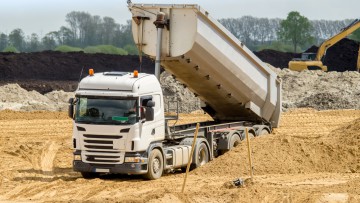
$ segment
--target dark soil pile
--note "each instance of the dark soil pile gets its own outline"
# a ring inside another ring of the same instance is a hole
[[[328,49],[325,56],[323,60],[324,64],[328,66],[328,70],[331,71],[343,72],[346,71],[355,71],[357,67],[357,62],[359,47],[359,42],[345,38],[344,38],[333,46]],[[261,60],[272,65],[272,66],[283,69],[288,67],[288,63],[294,58],[301,58],[301,54],[268,50],[266,49],[258,52],[254,52]],[[313,46],[304,52],[309,53],[316,53],[318,49],[318,46]]]
[[[287,52],[283,52],[272,50],[266,49],[258,52],[254,52],[254,54],[260,58],[263,61],[270,64],[275,67],[283,69],[288,67],[288,63],[294,58],[300,58],[301,56],[301,54]]]
[[[334,71],[343,72],[347,70],[351,71],[355,71],[357,66],[357,62],[359,47],[359,42],[354,41],[346,38],[344,38],[326,51],[326,54],[323,59],[324,64],[328,66],[328,70],[330,71]],[[305,51],[305,52],[316,53],[318,49],[317,45],[312,47]]]
[[[140,70],[138,56],[124,56],[105,54],[86,54],[82,52],[75,52],[67,53],[48,51],[43,52],[31,53],[0,53],[0,85],[11,83],[17,83],[26,90],[35,90],[41,93],[45,93],[54,90],[74,91],[76,89],[82,69],[83,69],[82,77],[86,76],[89,68],[93,68],[95,72],[116,71],[132,72],[134,69]],[[143,57],[141,72],[150,73],[154,73],[154,63],[148,57]]]

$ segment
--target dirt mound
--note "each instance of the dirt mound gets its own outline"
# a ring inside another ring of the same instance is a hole
[[[283,69],[288,67],[288,63],[294,58],[300,58],[301,56],[301,54],[294,53],[288,52],[284,52],[266,49],[258,52],[254,52],[255,55],[259,57],[262,61],[270,64],[275,67]]]
[[[7,103],[11,103],[11,109],[32,110],[52,110],[59,109],[66,110],[65,100],[58,97],[63,94],[67,99],[70,94],[64,92],[73,92],[77,87],[80,72],[83,67],[87,70],[88,67],[92,67],[97,71],[108,71],[112,70],[123,71],[131,71],[139,65],[137,56],[123,56],[100,54],[85,54],[80,52],[72,53],[50,52],[40,52],[38,53],[8,54],[4,53],[0,54],[0,85],[5,85],[9,83],[15,82],[30,93],[20,90],[3,89],[4,93],[0,98],[2,98],[0,108],[6,108]],[[312,107],[318,109],[360,108],[359,100],[360,94],[360,77],[359,73],[353,72],[346,72],[342,73],[334,72],[307,71],[297,72],[291,71],[287,69],[274,69],[283,80],[283,105],[284,109],[300,107]],[[166,110],[175,111],[176,106],[174,101],[179,101],[179,108],[180,112],[188,113],[200,109],[200,101],[190,91],[165,72],[161,77],[161,83],[166,94],[165,99]],[[263,60],[267,61],[266,56],[275,65],[278,61],[280,67],[286,67],[289,59],[297,56],[293,54],[265,50],[258,53],[259,55],[264,54]],[[144,72],[151,72],[153,69],[153,63],[149,58],[144,58],[143,68]],[[63,91],[56,96],[55,93],[43,97],[39,94],[32,92],[34,90],[38,92],[44,94],[54,91]],[[34,96],[38,98],[32,99],[28,98]],[[49,106],[49,102],[55,103]],[[57,104],[58,99],[62,100]],[[281,59],[286,57],[286,61]],[[88,75],[85,72],[83,76]],[[52,100],[47,97],[52,97]]]
[[[311,71],[307,70],[299,72],[286,69],[281,69],[270,66],[278,75],[282,80],[283,111],[289,108],[310,107],[320,110],[331,109],[360,109],[360,103],[358,102],[360,99],[360,73],[354,71],[338,72]]]
[[[279,69],[269,65],[278,75],[282,79],[283,101],[283,110],[301,107],[311,107],[319,110],[334,109],[360,109],[360,103],[358,102],[360,98],[360,73],[356,72],[335,72],[307,71],[298,72],[287,69]],[[0,86],[0,94],[2,91],[0,107],[2,109],[8,108],[16,110],[55,110],[57,109],[66,110],[67,106],[67,101],[73,94],[61,90],[52,92],[42,95],[34,91],[28,92],[17,85],[12,85],[8,86]],[[176,102],[179,102],[179,111],[183,113],[189,113],[200,109],[200,100],[186,88],[178,82],[168,73],[164,72],[161,76],[161,83],[163,87],[164,93],[165,111],[176,112]],[[63,83],[57,83],[70,87],[69,83],[63,81]],[[74,82],[73,88],[77,87],[77,82]],[[39,87],[43,87],[41,82],[38,82]]]
[[[360,119],[356,119],[356,120],[352,122],[349,124],[347,124],[338,129],[333,131],[332,134],[334,137],[333,141],[338,141],[348,146],[352,146],[356,147],[360,146]],[[356,149],[355,147],[355,152],[357,153],[357,157],[359,157],[360,156],[358,148]],[[360,168],[360,163],[359,166]]]
[[[28,91],[22,88],[17,84],[7,84],[9,85],[0,86],[0,110],[6,109],[26,111],[37,111],[41,110],[52,111],[65,111],[68,105],[67,102],[70,97],[74,97],[74,93],[67,93],[60,91],[51,92],[47,94],[43,95],[35,91]]]
[[[8,84],[6,85],[0,86],[0,110],[7,109],[25,111],[39,111],[43,110],[54,111],[66,111],[67,109],[69,98],[74,97],[74,92],[65,92],[62,90],[57,90],[49,92],[43,95],[34,90],[28,91],[24,89],[17,84]],[[176,112],[178,107],[180,113],[190,113],[194,111],[198,111],[202,112],[200,106],[200,100],[192,93],[178,82],[170,75],[165,72],[161,76],[161,81],[164,91],[166,94],[164,98],[165,107],[165,111],[172,112]],[[40,88],[33,88],[36,89],[42,89],[43,86],[39,85]],[[65,82],[65,86],[70,85]],[[43,84],[39,82],[35,84]],[[73,91],[75,90],[69,89]]]
[[[337,111],[338,115],[331,111],[321,112],[309,109],[297,110],[285,113],[282,118],[282,125],[269,136],[254,138],[251,143],[253,155],[254,167],[254,173],[258,175],[273,174],[286,174],[330,172],[360,173],[359,151],[358,147],[360,134],[359,135],[360,123],[360,111],[353,112]],[[240,173],[248,174],[248,166],[247,147],[246,142],[243,142],[233,150],[223,155],[211,162],[193,172],[198,175],[205,174],[212,176],[220,175],[225,171],[229,174],[235,176]],[[343,137],[347,137],[345,142]],[[347,120],[348,123],[344,125]]]
[[[357,62],[359,47],[359,42],[345,38],[344,38],[337,43],[326,51],[326,54],[323,59],[324,64],[327,65],[329,71],[334,71],[343,72],[348,70],[349,71],[355,71],[357,67]],[[305,52],[316,53],[319,47],[313,46],[312,47],[305,51]]]
[[[350,101],[338,94],[334,93],[330,93],[324,92],[326,93],[317,93],[313,95],[309,96],[298,102],[296,104],[297,107],[311,107],[319,110],[336,109],[344,109],[351,108],[351,101]]]
[[[167,72],[163,72],[161,75],[160,82],[162,85],[164,95],[165,111],[172,112],[176,112],[176,109],[179,108],[179,112],[186,113],[190,113],[201,109],[200,104],[200,99],[199,99],[188,89],[182,85],[177,81],[169,74]],[[177,104],[178,102],[178,106],[177,108]]]

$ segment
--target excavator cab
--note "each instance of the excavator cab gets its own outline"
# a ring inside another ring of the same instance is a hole
[[[301,58],[301,60],[305,60],[303,61],[310,60],[314,60],[316,56],[316,53],[302,53]]]

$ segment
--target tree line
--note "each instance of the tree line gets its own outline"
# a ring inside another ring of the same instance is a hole
[[[111,45],[123,49],[124,53],[137,54],[137,50],[134,44],[131,32],[131,22],[130,20],[124,25],[116,23],[114,19],[110,17],[101,17],[97,15],[92,15],[86,12],[73,11],[67,14],[65,18],[66,25],[59,28],[59,30],[50,32],[41,37],[37,33],[33,33],[25,37],[25,33],[19,28],[12,30],[8,35],[0,32],[0,50],[15,50],[21,52],[33,52],[47,50],[54,50],[58,47],[66,48],[70,50],[77,50],[76,48],[84,49],[88,47],[90,49],[97,45]]]
[[[65,16],[66,25],[61,27],[56,31],[52,31],[42,36],[35,33],[26,36],[24,32],[19,28],[13,30],[8,34],[0,33],[0,51],[27,52],[33,52],[47,50],[70,51],[84,51],[88,53],[94,53],[98,52],[122,54],[138,54],[137,49],[134,43],[131,32],[131,20],[127,21],[126,24],[118,24],[112,17],[101,17],[97,15],[92,15],[86,12],[72,11]],[[329,20],[310,20],[296,12],[290,12],[286,19],[278,19],[258,18],[250,16],[244,16],[240,18],[232,18],[220,19],[219,22],[247,46],[252,50],[271,49],[282,51],[302,51],[314,44],[318,45],[323,41],[339,32],[344,27],[348,25],[352,20],[350,19],[333,21]],[[360,40],[360,29],[351,36],[354,39]]]
[[[282,19],[276,18],[272,19],[264,18],[260,18],[249,16],[244,16],[240,18],[228,18],[219,20],[221,24],[252,50],[260,50],[265,48],[276,49],[274,50],[294,52],[295,46],[298,51],[303,51],[307,48],[313,45],[320,45],[323,41],[340,32],[340,30],[350,24],[354,19],[336,20],[310,20],[295,11],[289,13],[286,19]],[[352,39],[360,41],[360,29],[350,36]],[[300,43],[296,43],[296,45],[292,42],[291,36],[295,37],[300,37]],[[295,31],[292,33],[285,33],[285,29],[290,32],[291,27]]]

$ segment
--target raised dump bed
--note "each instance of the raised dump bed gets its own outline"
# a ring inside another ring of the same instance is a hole
[[[185,85],[203,101],[204,109],[217,120],[224,121],[232,121],[243,120],[256,121],[263,120],[271,123],[273,127],[278,127],[281,110],[281,81],[274,72],[218,22],[210,17],[208,12],[196,5],[131,4],[129,7],[133,15],[132,25],[134,42],[141,48],[142,52],[155,59],[156,54],[157,30],[154,24],[158,12],[164,12],[169,25],[163,29],[162,42],[161,65],[179,81]]]

